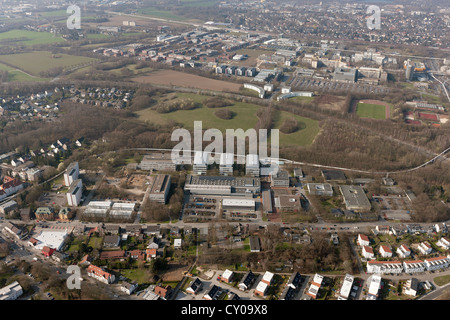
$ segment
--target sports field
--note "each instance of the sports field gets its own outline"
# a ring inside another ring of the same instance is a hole
[[[39,73],[53,68],[60,67],[67,68],[95,61],[97,59],[86,57],[63,54],[57,54],[53,55],[51,52],[45,51],[36,51],[32,52],[4,55],[0,55],[0,62],[12,67],[20,69],[34,76],[39,76]]]
[[[383,105],[376,104],[362,103],[361,102],[357,104],[357,108],[356,112],[359,117],[363,118],[382,119],[386,119],[386,107]]]
[[[149,108],[136,112],[140,120],[162,124],[167,123],[170,119],[180,123],[187,129],[193,129],[194,121],[202,121],[202,129],[215,128],[219,129],[224,136],[227,129],[243,129],[244,131],[255,126],[258,121],[257,111],[262,107],[255,104],[240,102],[236,102],[231,106],[225,107],[236,114],[231,120],[224,120],[218,117],[214,114],[219,108],[208,108],[202,104],[201,107],[191,110],[180,110],[163,114]],[[293,118],[297,120],[300,128],[298,131],[288,134],[280,133],[280,146],[286,146],[291,145],[302,146],[311,145],[319,131],[319,126],[317,121],[312,119],[302,117],[282,111],[276,111],[275,122],[274,128],[277,129],[281,126],[286,118]],[[177,98],[188,98],[200,103],[209,97],[193,94],[181,93],[177,93]]]

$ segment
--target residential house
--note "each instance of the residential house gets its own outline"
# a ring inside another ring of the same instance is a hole
[[[149,261],[156,258],[157,254],[157,249],[152,248],[150,249],[151,248],[147,249],[146,250],[147,261]]]
[[[87,270],[88,276],[92,277],[98,280],[107,284],[112,284],[115,280],[115,276],[112,274],[107,272],[101,268],[91,264],[91,265],[88,266]]]
[[[121,291],[129,295],[130,295],[137,289],[138,285],[138,283],[134,281],[135,282],[129,282],[123,281],[120,288]]]
[[[205,294],[203,297],[203,299],[208,300],[216,300],[217,298],[217,296],[220,291],[220,287],[216,286],[218,285],[213,285]]]
[[[421,254],[423,255],[427,255],[431,253],[432,252],[432,248],[429,242],[425,241],[423,242],[421,242],[418,247],[417,247]]]
[[[374,253],[372,248],[368,246],[363,246],[362,249],[362,256],[366,258],[367,259],[373,259],[375,257],[374,254]]]
[[[338,300],[348,300],[349,297],[351,292],[354,280],[354,278],[352,275],[348,274],[346,274],[340,290]]]
[[[273,280],[274,274],[268,271],[267,270],[264,274],[262,279],[260,280],[270,286],[272,284]]]
[[[435,244],[442,248],[446,250],[450,249],[450,243],[449,239],[445,237],[441,237],[437,243]]]
[[[191,294],[197,294],[199,290],[200,291],[203,286],[203,285],[202,281],[198,278],[195,278],[190,284],[186,291],[187,292]]]
[[[399,261],[370,261],[368,262],[367,263],[367,273],[386,274],[384,273],[391,274],[398,274],[403,272],[403,266],[401,262]]]
[[[269,286],[267,283],[261,280],[258,284],[254,291],[254,295],[264,297],[266,294],[267,290]]]
[[[302,279],[301,274],[298,272],[296,272],[291,275],[286,284],[286,286],[290,287],[295,290],[297,290],[301,287],[300,286]]]
[[[314,277],[306,294],[314,299],[315,299],[318,297],[320,288],[322,284],[324,276],[323,278],[323,276],[316,273]]]
[[[244,276],[238,286],[238,288],[242,291],[244,291],[249,290],[255,281],[256,279],[255,275],[250,271],[248,271]]]
[[[419,287],[419,283],[418,279],[414,278],[410,278],[412,279],[408,279],[403,289],[404,294],[412,296],[416,296],[418,292]]]
[[[368,288],[368,292],[366,300],[375,300],[378,298],[378,294],[379,290],[381,287],[381,278],[379,275],[373,274],[375,275],[370,276],[367,281]]]
[[[154,291],[158,296],[164,300],[165,300],[169,299],[172,293],[172,287],[169,285],[168,285],[164,287],[157,285],[154,290]]]
[[[390,226],[386,225],[382,226],[377,225],[376,228],[375,228],[379,235],[380,234],[389,234],[390,232]]]
[[[220,280],[225,282],[227,283],[231,283],[233,279],[234,273],[231,271],[227,269],[226,269],[220,277]]]
[[[10,233],[11,234],[18,239],[21,237],[22,231],[19,227],[12,223],[8,221],[9,222],[6,222],[4,229]]]
[[[54,208],[50,207],[40,207],[36,209],[35,214],[37,220],[44,220],[51,221],[55,219],[55,213]]]
[[[379,251],[382,257],[384,258],[388,258],[392,257],[393,254],[392,251],[390,247],[386,245],[381,245]]]
[[[358,234],[357,242],[359,246],[369,246],[370,244],[369,238],[366,235],[362,234]]]
[[[118,248],[120,244],[120,236],[116,235],[107,235],[104,237],[103,246],[105,248]]]
[[[424,260],[427,271],[432,271],[445,268],[448,268],[449,264],[449,260],[447,257],[443,256],[440,256],[438,257],[426,259]]]
[[[410,261],[404,261],[403,264],[404,272],[412,274],[413,273],[421,273],[425,271],[426,270],[426,266],[423,260],[412,260]]]
[[[397,248],[396,252],[399,257],[404,258],[405,258],[411,255],[411,250],[404,244],[401,245],[401,246]]]

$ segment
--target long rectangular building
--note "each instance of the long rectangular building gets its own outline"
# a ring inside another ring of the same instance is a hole
[[[150,191],[149,198],[152,201],[163,203],[167,203],[167,199],[171,186],[171,176],[169,175],[156,175],[158,176],[154,177],[153,184]]]
[[[252,177],[241,177],[219,176],[202,176],[188,175],[186,179],[184,190],[194,194],[226,195],[245,195],[260,194],[260,179]]]

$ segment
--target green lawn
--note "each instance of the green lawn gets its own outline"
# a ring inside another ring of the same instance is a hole
[[[127,269],[121,270],[121,274],[132,281],[134,280],[140,284],[147,283],[149,283],[150,276],[150,272],[146,269],[141,269],[137,268],[135,269]]]
[[[66,68],[95,61],[97,59],[86,57],[63,54],[58,54],[54,55],[48,51],[35,51],[32,52],[4,55],[0,55],[0,62],[13,66],[35,76],[38,76],[40,72],[48,70],[57,67],[61,67]]]
[[[359,103],[358,103],[356,112],[359,117],[363,118],[384,119],[385,119],[385,106],[375,104]]]
[[[227,108],[235,113],[235,117],[229,120],[224,120],[218,117],[213,113],[220,108],[208,108],[203,105],[199,108],[191,110],[179,110],[174,112],[162,114],[155,111],[150,108],[138,111],[137,114],[140,120],[162,124],[167,123],[169,119],[180,123],[189,130],[193,130],[194,121],[202,121],[202,129],[215,128],[219,129],[224,136],[227,129],[241,129],[246,130],[254,127],[258,120],[257,113],[261,106],[249,103],[237,102]],[[287,118],[293,118],[298,121],[300,129],[290,134],[285,134],[280,131],[280,145],[285,146],[292,145],[303,146],[310,145],[319,131],[319,126],[316,120],[311,119],[295,115],[282,111],[276,111],[275,129],[279,128]],[[180,98],[189,98],[200,103],[208,97],[199,95],[183,93],[176,96]]]
[[[48,44],[65,41],[60,37],[55,37],[52,33],[48,32],[42,32],[23,30],[16,29],[0,33],[0,46],[7,45],[25,45],[29,46],[39,44]]]
[[[433,280],[437,285],[442,286],[446,284],[450,283],[450,275],[446,275],[444,276],[440,276],[433,279]]]

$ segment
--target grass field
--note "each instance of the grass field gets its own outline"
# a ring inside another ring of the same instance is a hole
[[[241,102],[236,102],[234,105],[226,107],[235,113],[234,119],[224,120],[216,116],[214,113],[219,108],[208,108],[204,106],[191,110],[179,110],[174,112],[162,114],[155,111],[150,108],[138,111],[137,114],[140,120],[162,124],[167,123],[170,119],[180,123],[187,129],[192,130],[194,125],[194,121],[202,121],[202,129],[215,128],[219,129],[224,136],[227,129],[241,129],[246,130],[254,127],[258,120],[257,113],[261,106],[253,104]],[[280,145],[285,146],[291,145],[302,146],[310,145],[319,131],[318,121],[294,115],[283,111],[276,111],[275,124],[274,128],[276,129],[280,127],[286,118],[293,118],[297,120],[301,129],[290,134],[285,134],[280,131]],[[177,98],[189,98],[197,102],[201,102],[209,97],[194,94],[180,93],[176,93]]]
[[[52,33],[48,32],[40,32],[24,30],[20,30],[16,29],[17,30],[11,30],[6,32],[0,33],[0,46],[9,45],[7,46],[16,45],[24,45],[29,46],[39,44],[49,44],[57,42],[61,42],[65,40],[60,37],[55,37]]]
[[[38,76],[40,72],[48,70],[52,68],[59,67],[65,68],[94,61],[96,59],[85,57],[62,54],[58,54],[54,57],[51,52],[45,51],[35,51],[33,52],[22,53],[6,55],[0,55],[0,62],[20,69],[34,76]]]
[[[373,104],[362,103],[358,103],[356,112],[359,117],[363,118],[384,119],[385,119],[386,113],[386,107],[381,105]]]
[[[34,77],[27,74],[22,71],[8,66],[0,63],[0,70],[4,70],[8,71],[8,77],[7,82],[34,82],[43,81],[47,81],[50,79],[39,77]]]

